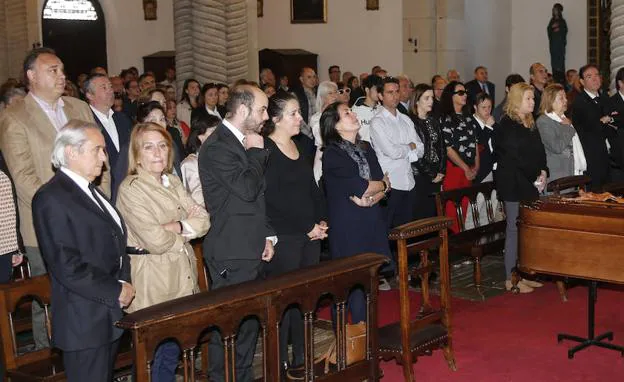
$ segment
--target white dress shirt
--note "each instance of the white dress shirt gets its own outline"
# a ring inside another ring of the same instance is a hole
[[[218,117],[220,119],[222,119],[222,117],[219,113],[216,106],[215,106],[214,110],[210,110],[207,105],[205,108],[210,116],[211,115]]]
[[[93,195],[89,189],[89,181],[83,177],[69,169],[65,167],[61,167],[60,170],[64,173],[77,184],[82,191],[94,202],[99,209],[101,209],[100,204],[95,200]],[[119,216],[116,211],[109,202],[98,193],[96,192],[97,196],[118,225],[123,231],[123,227]]]
[[[222,122],[225,127],[232,132],[243,147],[244,149],[244,145],[243,140],[246,136],[226,119],[225,118]],[[267,239],[265,240],[269,240],[275,245],[277,244],[278,240],[277,236],[270,236],[265,238]]]
[[[62,98],[59,98],[54,105],[51,105],[36,96],[31,91],[30,95],[31,94],[35,100],[46,114],[54,127],[58,131],[69,121],[64,111],[64,102]]]
[[[89,105],[92,110],[95,114],[98,119],[102,124],[112,141],[118,153],[120,149],[119,139],[119,135],[113,117],[114,111],[111,109],[109,109],[107,114],[102,113],[91,105]]]
[[[386,108],[382,106],[379,111],[371,121],[370,133],[371,135],[371,142],[383,171],[387,172],[393,189],[404,191],[409,191],[414,188],[415,182],[410,163],[415,162],[424,155],[424,146],[417,134],[412,120],[408,116],[396,110],[396,116],[389,112]],[[412,150],[409,145],[411,143],[416,144],[416,148]]]

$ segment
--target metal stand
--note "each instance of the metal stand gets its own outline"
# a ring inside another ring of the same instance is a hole
[[[605,342],[602,341],[605,339],[612,342],[613,338],[613,332],[610,331],[594,337],[595,321],[595,306],[597,290],[597,281],[591,281],[588,290],[588,336],[585,338],[567,334],[557,334],[557,341],[560,342],[564,339],[579,342],[580,344],[568,350],[568,358],[572,359],[575,353],[584,349],[590,346],[595,346],[617,351],[619,351],[623,357],[624,355],[624,347]]]

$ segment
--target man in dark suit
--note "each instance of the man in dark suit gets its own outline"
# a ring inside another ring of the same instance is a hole
[[[614,134],[609,141],[611,146],[610,155],[614,165],[611,169],[610,181],[615,182],[619,182],[624,181],[624,68],[620,68],[616,74],[615,82],[617,91],[610,99],[610,105],[609,110],[614,120],[614,125],[618,127]]]
[[[477,66],[474,71],[474,79],[466,83],[465,87],[468,93],[470,103],[474,104],[477,94],[483,92],[489,95],[493,102],[495,102],[495,84],[488,81],[488,72],[486,67],[482,66]]]
[[[311,67],[303,67],[299,78],[300,82],[300,86],[293,87],[293,92],[297,97],[299,102],[302,118],[307,125],[311,116],[317,112],[315,104],[316,100],[316,92],[318,84],[318,78],[316,72]]]
[[[128,116],[122,112],[115,112],[111,109],[114,103],[114,93],[111,81],[104,75],[96,73],[89,76],[83,86],[86,97],[94,116],[94,120],[100,128],[105,140],[109,164],[111,171],[111,200],[115,200],[118,187],[125,177],[127,168],[115,172],[120,152],[123,148],[127,149],[128,144],[132,127],[132,122]]]
[[[207,209],[211,211],[211,229],[204,240],[203,253],[212,281],[212,290],[256,279],[261,272],[262,262],[271,260],[277,239],[273,230],[268,224],[265,212],[264,177],[268,152],[264,147],[263,139],[258,133],[268,117],[267,111],[268,99],[259,88],[248,85],[242,85],[233,89],[227,104],[229,117],[224,120],[202,146],[199,153],[199,174]],[[236,369],[237,381],[253,381],[252,363],[258,332],[258,321],[248,319],[240,327],[236,341]],[[224,381],[224,352],[220,335],[213,333],[209,347],[210,361],[209,378],[214,381]]]
[[[617,132],[614,120],[610,114],[608,97],[600,94],[602,83],[601,77],[596,66],[591,63],[582,67],[579,71],[580,81],[584,89],[574,100],[572,108],[572,122],[578,133],[587,162],[587,173],[592,179],[591,186],[592,190],[597,190],[608,181],[610,163],[605,140],[611,140]]]
[[[408,76],[404,75],[400,75],[396,77],[399,81],[399,103],[397,106],[397,110],[405,115],[409,115],[410,104],[413,92],[413,85],[411,81]]]
[[[125,250],[127,233],[120,215],[105,196],[92,185],[93,180],[100,175],[106,159],[104,138],[95,124],[72,120],[58,133],[53,149],[52,164],[57,170],[55,175],[36,192],[32,204],[35,230],[42,254],[50,273],[52,290],[51,296],[54,306],[52,318],[52,344],[63,351],[63,360],[68,381],[111,382],[113,373],[113,366],[122,330],[115,327],[114,323],[122,317],[122,308],[129,305],[134,295],[134,289],[130,283],[130,262]]]

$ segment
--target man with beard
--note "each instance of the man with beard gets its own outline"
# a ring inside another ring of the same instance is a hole
[[[263,261],[267,262],[272,259],[277,238],[266,219],[264,192],[264,173],[269,152],[264,147],[264,140],[258,133],[268,117],[267,111],[268,99],[259,88],[248,85],[242,85],[233,89],[227,104],[228,115],[204,143],[199,151],[199,172],[206,208],[210,211],[211,229],[204,240],[203,253],[212,281],[212,289],[217,289],[256,279],[261,271]],[[252,364],[259,326],[256,320],[250,319],[242,323],[236,338],[236,375],[238,381],[253,381]],[[209,374],[212,381],[225,381],[223,342],[219,333],[215,332],[211,337],[209,347],[210,361]]]

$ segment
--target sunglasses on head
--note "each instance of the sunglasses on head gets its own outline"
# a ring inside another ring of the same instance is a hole
[[[350,88],[346,88],[344,89],[340,89],[336,92],[338,92],[338,94],[342,95],[346,93],[346,94],[350,94],[351,90]]]
[[[460,91],[456,91],[452,94],[456,95],[463,96],[467,94],[468,93],[464,90],[458,90]]]

